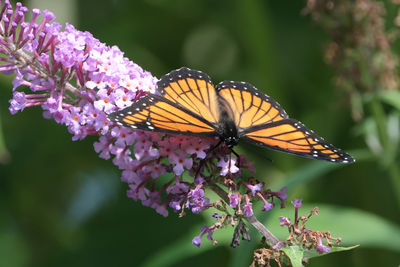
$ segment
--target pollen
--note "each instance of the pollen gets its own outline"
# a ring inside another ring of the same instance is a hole
[[[78,116],[74,116],[74,120],[77,121],[78,121],[79,117],[78,119]]]
[[[124,133],[122,134],[121,135],[122,138],[126,138],[126,134]]]
[[[124,96],[122,99],[124,102],[127,101],[127,98]]]
[[[104,101],[106,104],[109,103],[108,99],[104,99]]]
[[[95,119],[97,117],[97,113],[93,113],[92,115]]]

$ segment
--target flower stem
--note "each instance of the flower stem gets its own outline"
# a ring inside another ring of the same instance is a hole
[[[270,232],[253,214],[252,216],[248,217],[242,217],[244,218],[265,237],[266,241],[267,244],[271,247],[275,246],[279,241],[279,239]],[[210,183],[206,185],[212,190],[227,203],[229,203],[229,199],[228,195],[222,188],[215,184],[211,183]]]
[[[35,63],[35,58],[27,53],[21,49],[17,49],[15,45],[12,43],[7,41],[7,39],[3,38],[0,37],[3,41],[7,43],[9,51],[9,53],[13,55],[14,56],[16,61],[18,61],[18,66],[28,65],[37,72],[34,72],[39,75],[41,78],[48,79],[49,77],[53,78],[57,82],[59,82],[60,78],[54,75],[53,75],[42,66],[39,64]],[[69,83],[68,82],[64,84],[65,89],[69,91],[76,96],[80,97],[80,93],[78,89]]]
[[[396,198],[397,196],[398,205],[400,208],[400,172],[398,167],[393,161],[388,167],[388,171],[390,175],[395,192]]]

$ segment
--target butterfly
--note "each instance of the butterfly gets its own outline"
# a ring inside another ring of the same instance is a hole
[[[223,143],[231,150],[241,140],[272,149],[309,158],[339,163],[351,163],[355,161],[353,157],[330,144],[298,121],[289,117],[285,111],[275,100],[263,93],[247,82],[229,81],[223,81],[214,86],[209,76],[203,72],[182,67],[163,76],[157,83],[157,93],[149,93],[130,106],[122,110],[107,115],[110,120],[120,125],[140,130],[202,137],[218,137],[220,141],[217,146]]]

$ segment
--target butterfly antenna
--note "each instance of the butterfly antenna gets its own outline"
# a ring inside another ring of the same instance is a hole
[[[273,160],[267,156],[263,156],[270,162],[273,163]]]
[[[201,169],[204,165],[208,156],[214,152],[221,144],[223,141],[224,140],[220,140],[217,144],[207,151],[205,158],[201,160],[198,168],[195,175],[195,179],[196,179]]]

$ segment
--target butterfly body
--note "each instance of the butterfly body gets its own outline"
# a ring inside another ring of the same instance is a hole
[[[202,72],[185,68],[181,68],[164,75],[157,84],[157,94],[148,94],[123,110],[112,113],[108,116],[110,120],[124,126],[148,131],[204,137],[218,137],[227,147],[231,148],[238,144],[239,140],[244,140],[257,145],[284,152],[310,158],[340,163],[351,163],[355,160],[349,155],[330,144],[310,130],[297,120],[289,118],[283,108],[274,100],[257,89],[252,85],[246,82],[224,81],[214,87],[208,75]]]
[[[227,118],[218,123],[220,124],[216,131],[221,140],[230,148],[231,148],[238,144],[240,138],[239,135],[238,130],[234,122],[231,118]]]

